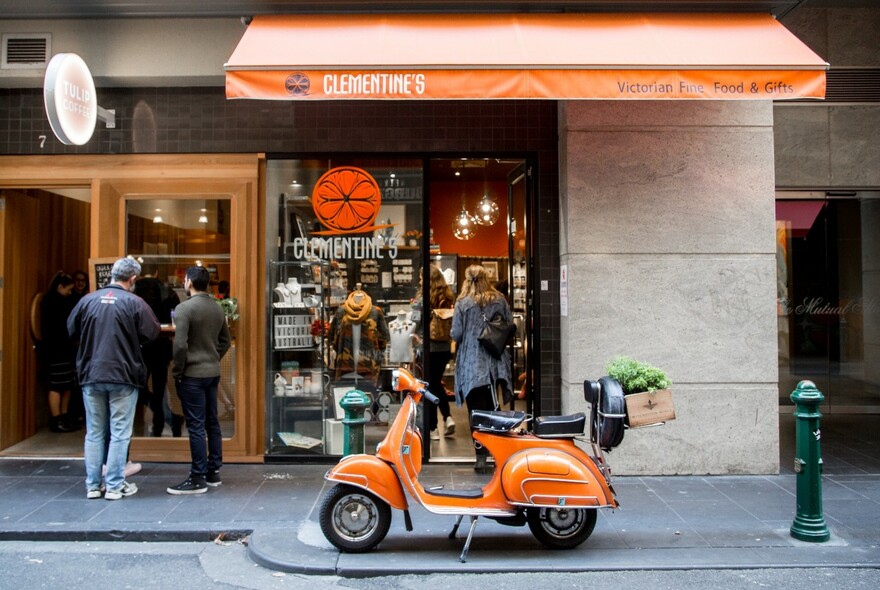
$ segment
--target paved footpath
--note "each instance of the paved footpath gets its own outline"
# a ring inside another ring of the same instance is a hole
[[[140,487],[136,495],[119,501],[85,500],[82,460],[0,459],[0,540],[195,541],[247,538],[249,557],[258,564],[283,572],[353,576],[374,576],[400,573],[592,571],[724,568],[855,567],[880,568],[880,474],[851,469],[823,476],[824,514],[832,536],[827,543],[803,543],[788,534],[796,510],[795,475],[788,473],[772,476],[706,476],[616,477],[613,482],[622,508],[616,511],[601,510],[594,533],[582,546],[570,551],[548,551],[534,539],[526,527],[508,527],[480,519],[467,563],[458,560],[466,532],[460,530],[458,539],[446,539],[454,519],[431,514],[419,507],[411,508],[414,530],[406,533],[401,512],[395,512],[389,534],[377,550],[366,554],[339,554],[323,537],[316,519],[327,465],[228,465],[223,468],[223,485],[199,496],[171,496],[164,491],[185,475],[182,465],[151,463],[130,479]],[[468,465],[428,465],[424,477],[426,484],[460,488],[477,486],[489,476],[476,476]]]

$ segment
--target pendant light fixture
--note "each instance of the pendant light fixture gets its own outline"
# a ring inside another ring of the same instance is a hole
[[[499,214],[499,209],[498,205],[495,201],[489,194],[487,177],[488,159],[484,167],[484,185],[483,196],[477,206],[474,216],[475,221],[480,225],[487,226],[491,226],[498,220]]]
[[[479,202],[474,216],[477,223],[484,226],[491,226],[498,220],[499,214],[499,208],[497,203],[490,197],[488,193],[485,193],[481,201]]]
[[[464,180],[462,177],[461,212],[455,216],[452,226],[454,236],[458,239],[466,241],[474,237],[476,231],[477,225],[476,219],[466,210],[465,197],[465,187]],[[460,175],[460,171],[455,174]]]

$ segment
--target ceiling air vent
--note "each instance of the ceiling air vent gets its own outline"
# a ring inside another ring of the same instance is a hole
[[[3,33],[2,38],[2,61],[0,61],[0,69],[32,69],[45,67],[48,63],[51,52],[51,33]]]

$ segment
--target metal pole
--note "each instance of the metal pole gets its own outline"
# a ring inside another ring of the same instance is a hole
[[[822,463],[820,448],[821,431],[820,426],[821,413],[817,409],[825,398],[812,381],[800,381],[790,398],[796,405],[794,416],[796,420],[796,453],[794,465],[797,481],[797,513],[790,530],[791,536],[802,541],[813,542],[823,542],[829,540],[830,532],[825,523],[823,514],[821,481]]]

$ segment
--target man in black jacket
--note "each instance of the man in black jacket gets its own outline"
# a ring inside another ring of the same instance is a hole
[[[140,386],[145,382],[146,372],[141,349],[142,345],[155,339],[160,331],[160,324],[145,301],[131,292],[141,268],[136,260],[123,258],[116,261],[111,270],[111,284],[83,297],[70,314],[67,325],[71,338],[79,343],[76,360],[78,377],[82,386],[86,417],[85,459],[87,498],[94,499],[103,496],[110,501],[137,493],[137,485],[125,481],[124,471]],[[102,465],[107,465],[102,484]],[[109,436],[110,444],[105,456],[105,446]]]

